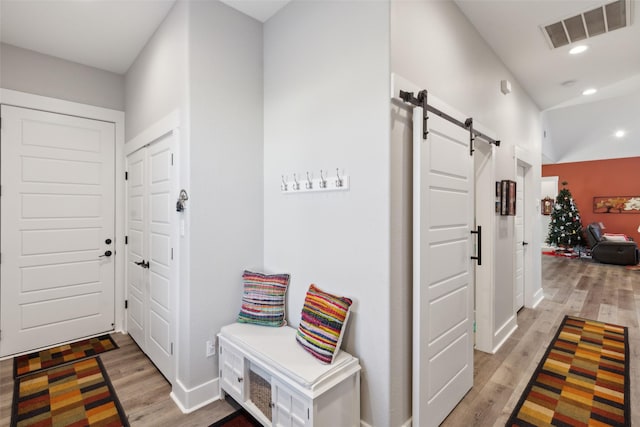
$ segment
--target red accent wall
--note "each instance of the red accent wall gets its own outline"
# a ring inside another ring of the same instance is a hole
[[[558,176],[559,191],[562,187],[562,182],[567,181],[567,187],[571,192],[582,219],[583,227],[593,222],[602,222],[606,227],[605,232],[627,234],[635,240],[640,242],[640,234],[637,230],[640,225],[640,214],[619,213],[593,213],[593,197],[604,196],[640,196],[640,157],[579,162],[546,165],[542,165],[542,177]]]

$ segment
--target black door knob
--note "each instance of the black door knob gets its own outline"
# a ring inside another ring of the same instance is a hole
[[[105,241],[105,244],[111,244],[112,242],[113,241],[109,238],[108,237]]]
[[[112,255],[112,251],[108,250],[103,253],[105,254],[98,256],[101,257],[110,257]]]

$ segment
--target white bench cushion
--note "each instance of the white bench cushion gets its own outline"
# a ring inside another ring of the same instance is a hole
[[[336,372],[343,365],[353,360],[353,356],[345,352],[340,352],[332,364],[328,365],[322,363],[305,351],[295,340],[296,329],[288,326],[276,327],[270,327],[248,324],[235,323],[225,326],[221,329],[220,335],[236,345],[244,351],[260,360],[265,360],[271,366],[296,382],[307,388],[313,389],[314,385]]]

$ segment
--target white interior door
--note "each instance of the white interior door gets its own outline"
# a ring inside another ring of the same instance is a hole
[[[177,278],[177,264],[174,260],[174,249],[177,236],[175,223],[177,191],[174,187],[176,182],[173,154],[173,134],[169,134],[127,156],[128,173],[127,258],[127,325],[129,333],[169,381],[173,379],[175,366],[173,357],[175,286]]]
[[[172,187],[176,181],[174,174],[173,159],[170,143],[174,135],[169,135],[150,145],[147,150],[149,170],[148,183],[149,228],[148,277],[149,288],[148,299],[148,328],[144,329],[147,334],[147,354],[165,376],[172,381],[174,371],[173,354],[173,323],[174,285],[177,279],[173,253],[176,239],[174,222],[177,215],[176,208],[177,195]]]
[[[127,250],[126,260],[127,264],[126,272],[127,282],[127,331],[140,347],[145,347],[145,338],[144,333],[147,323],[145,318],[147,310],[146,297],[146,272],[142,263],[145,262],[148,251],[147,234],[148,236],[147,177],[146,149],[142,148],[127,157]]]
[[[516,239],[515,259],[514,304],[515,311],[520,310],[524,305],[524,275],[525,261],[524,256],[527,243],[524,238],[524,227],[525,229],[524,214],[525,203],[524,196],[524,180],[525,170],[523,166],[518,165],[517,169],[516,186],[516,205],[515,228],[515,241]]]
[[[422,138],[422,108],[415,108],[413,113],[414,165],[414,239],[413,322],[413,426],[438,426],[473,385],[473,278],[471,226],[473,219],[473,163],[469,151],[469,132],[433,114],[428,117],[429,132],[427,141]],[[429,103],[438,106],[438,100],[429,95]],[[442,106],[448,113],[452,109]]]
[[[114,171],[115,139],[114,124],[65,115],[2,105],[1,110],[2,121],[1,162],[2,205],[0,214],[1,230],[1,325],[0,356],[10,355],[113,330],[114,326],[114,247]]]

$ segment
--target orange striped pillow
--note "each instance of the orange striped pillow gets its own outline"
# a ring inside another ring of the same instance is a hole
[[[323,291],[311,284],[305,298],[302,314],[296,337],[297,342],[307,351],[323,363],[328,364],[333,362],[338,353],[347,321],[352,301],[351,299],[330,294]]]

